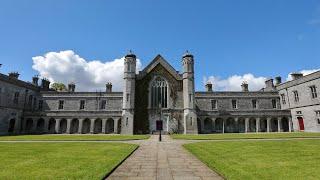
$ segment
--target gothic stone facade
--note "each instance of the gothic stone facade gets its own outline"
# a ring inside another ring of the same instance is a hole
[[[164,133],[184,133],[188,134],[207,133],[252,132],[279,132],[297,130],[296,122],[291,119],[291,113],[288,107],[282,106],[277,88],[283,87],[278,78],[275,86],[272,79],[266,81],[266,87],[258,91],[248,91],[248,84],[242,84],[242,91],[236,92],[218,92],[212,91],[212,84],[208,83],[204,92],[195,92],[194,83],[194,56],[188,53],[182,56],[182,73],[176,71],[162,56],[158,55],[141,71],[136,74],[136,56],[132,54],[125,55],[124,66],[124,83],[122,92],[112,92],[112,85],[108,83],[104,92],[75,92],[75,84],[69,84],[67,92],[58,92],[50,89],[48,80],[43,79],[41,85],[38,85],[38,78],[34,76],[32,84],[19,80],[16,73],[12,73],[8,76],[0,73],[0,102],[1,106],[0,113],[0,134],[61,133],[106,133],[139,134],[156,133],[156,127],[157,121],[162,121]]]

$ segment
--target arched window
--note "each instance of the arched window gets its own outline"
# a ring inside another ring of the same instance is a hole
[[[158,108],[160,103],[162,108],[167,108],[167,104],[168,88],[167,82],[162,78],[160,77],[158,77],[152,82],[151,87],[151,107],[154,108]]]

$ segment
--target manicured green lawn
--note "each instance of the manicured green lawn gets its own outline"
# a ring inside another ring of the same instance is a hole
[[[290,133],[235,133],[215,134],[205,134],[193,135],[189,135],[177,134],[171,135],[172,138],[177,139],[200,140],[209,140],[228,139],[269,139],[289,138],[297,138],[316,137],[320,138],[320,133],[316,133],[298,132],[292,132]]]
[[[62,143],[44,143],[36,142],[28,143],[23,142],[19,143],[0,143],[0,179],[101,179],[134,150],[138,145],[119,143],[91,143],[79,142],[69,143],[70,142]]]
[[[115,141],[130,140],[134,140],[147,139],[151,136],[147,135],[105,135],[97,134],[81,135],[75,134],[69,135],[71,134],[66,135],[62,134],[57,134],[59,135],[27,135],[7,136],[0,136],[0,141],[5,141],[16,140],[20,141],[34,140],[63,141],[70,141],[74,140],[75,141]]]
[[[303,140],[261,141],[242,141],[206,142],[187,144],[183,146],[211,168],[223,175],[228,179],[297,179],[320,179],[320,152],[320,140],[308,140]]]

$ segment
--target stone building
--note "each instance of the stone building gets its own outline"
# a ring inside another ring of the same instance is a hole
[[[249,91],[248,84],[244,82],[241,86],[243,91],[235,92],[220,92],[214,91],[211,83],[206,83],[206,92],[196,92],[194,83],[194,57],[189,53],[184,54],[182,58],[182,72],[176,71],[162,56],[158,55],[141,71],[136,74],[136,56],[130,53],[125,56],[124,65],[124,84],[122,92],[113,92],[111,84],[107,82],[105,92],[81,92],[75,91],[77,84],[69,83],[67,92],[60,92],[50,89],[48,80],[43,79],[41,85],[38,85],[38,78],[34,77],[32,83],[22,81],[11,75],[0,74],[1,107],[0,112],[0,134],[6,134],[57,133],[109,133],[136,134],[157,133],[156,124],[161,121],[164,133],[189,133],[193,134],[202,133],[271,132],[292,131],[291,113],[289,109],[281,107],[280,97],[277,89],[283,85],[274,85],[272,79],[267,80],[265,88],[258,91]]]
[[[304,76],[300,73],[291,73],[292,80],[278,85],[277,87],[281,100],[281,105],[282,109],[291,111],[293,126],[294,130],[299,131],[320,132],[320,99],[319,95],[320,79],[320,70],[311,74]]]

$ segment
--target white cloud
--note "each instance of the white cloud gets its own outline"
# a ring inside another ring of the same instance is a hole
[[[203,79],[203,83],[210,82],[213,84],[213,89],[219,91],[241,91],[241,85],[244,81],[248,83],[250,92],[251,91],[254,91],[259,90],[264,87],[265,83],[266,77],[256,77],[252,74],[250,73],[242,75],[234,75],[229,77],[225,79],[222,79],[218,77],[214,76],[204,77]]]
[[[304,76],[312,73],[320,70],[320,69],[313,69],[309,70],[304,70],[298,71],[304,75]],[[292,73],[289,73],[286,79],[287,81],[291,81],[292,79],[291,75],[290,74]]]
[[[76,83],[76,91],[94,91],[98,90],[105,91],[105,84],[110,81],[113,85],[113,91],[122,91],[123,83],[123,70],[124,58],[116,59],[110,61],[104,62],[98,60],[88,61],[76,54],[71,50],[65,50],[67,51],[54,52],[50,52],[42,56],[33,57],[33,64],[32,68],[39,72],[40,76],[47,78],[52,82],[60,82],[66,84],[72,82]],[[141,64],[140,60],[137,60],[137,70],[141,70]]]

